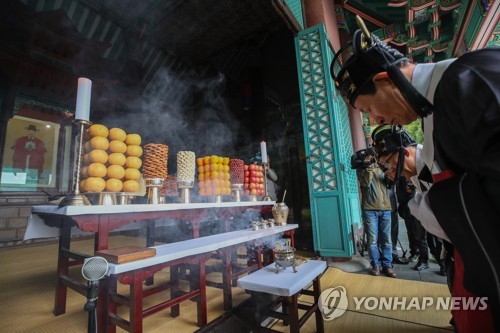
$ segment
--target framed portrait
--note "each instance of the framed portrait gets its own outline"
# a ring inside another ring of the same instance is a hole
[[[41,188],[54,188],[56,185],[56,172],[60,125],[54,122],[46,121],[15,115],[8,122],[3,155],[3,161],[0,184],[0,190],[5,191],[35,191]]]

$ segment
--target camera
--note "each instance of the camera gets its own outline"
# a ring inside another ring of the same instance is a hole
[[[375,152],[373,148],[369,147],[370,148],[360,150],[354,153],[351,157],[351,168],[354,169],[363,169],[369,166],[375,162]]]

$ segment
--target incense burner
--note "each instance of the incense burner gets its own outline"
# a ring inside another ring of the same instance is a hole
[[[291,266],[295,274],[297,271],[295,267],[299,265],[296,258],[295,253],[295,248],[286,246],[288,247],[276,248],[274,250],[274,255],[276,270],[276,275],[280,269],[285,269]]]

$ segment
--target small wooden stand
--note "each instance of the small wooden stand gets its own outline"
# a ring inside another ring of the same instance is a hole
[[[104,257],[108,262],[119,264],[147,258],[156,256],[156,249],[152,248],[147,248],[132,246],[126,246],[122,247],[105,250],[97,251],[96,255]]]

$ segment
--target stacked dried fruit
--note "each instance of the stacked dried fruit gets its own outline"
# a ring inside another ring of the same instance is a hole
[[[115,192],[135,192],[139,189],[139,185],[137,181],[140,177],[140,173],[142,149],[140,146],[141,140],[139,134],[129,134],[128,136],[124,130],[117,128],[113,128],[109,130],[106,126],[99,124],[94,124],[86,131],[84,136],[86,140],[83,146],[84,151],[83,160],[81,171],[80,191],[85,192],[100,192],[104,191]]]
[[[231,193],[230,184],[231,186],[229,170],[229,157],[222,157],[214,155],[197,158],[199,187],[199,194],[203,196],[208,195],[230,195]]]
[[[168,152],[168,146],[163,144],[148,143],[144,147],[144,160],[143,173],[145,179],[150,178],[158,178],[165,179],[167,178]]]
[[[195,153],[191,151],[179,151],[177,154],[177,177],[178,181],[194,182],[196,167]]]
[[[264,196],[264,178],[263,167],[259,165],[253,164],[244,166],[245,173],[244,182],[245,193],[251,195],[257,195]]]
[[[244,161],[240,159],[232,159],[229,161],[230,175],[230,179],[232,184],[243,184],[244,182]]]

